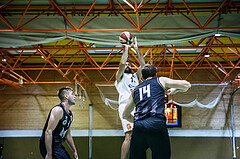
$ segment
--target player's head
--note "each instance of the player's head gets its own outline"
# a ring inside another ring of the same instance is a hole
[[[65,86],[67,87],[64,87],[60,89],[59,88],[58,95],[58,96],[61,101],[62,102],[67,100],[70,105],[76,104],[75,103],[75,95],[73,93],[73,89],[71,87]]]
[[[157,70],[156,67],[150,64],[145,64],[143,68],[142,69],[142,76],[145,80],[146,79],[150,77],[156,77]]]
[[[131,64],[128,62],[126,62],[124,73],[132,73]]]

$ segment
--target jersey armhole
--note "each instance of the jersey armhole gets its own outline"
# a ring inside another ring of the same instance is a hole
[[[60,105],[56,105],[55,107],[60,106],[58,107],[62,108],[63,112],[62,117],[59,121],[64,119],[64,114],[65,110],[62,105],[58,104]]]
[[[161,83],[158,77],[157,80],[157,81],[159,85],[163,88],[164,91],[165,89]]]
[[[73,111],[69,110],[70,114],[69,112],[69,116],[73,116],[72,112]]]

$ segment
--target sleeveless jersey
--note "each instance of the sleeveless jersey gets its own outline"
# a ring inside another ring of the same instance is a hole
[[[134,121],[154,116],[156,117],[165,118],[164,110],[165,106],[164,95],[165,95],[165,91],[159,80],[159,78],[151,78],[153,79],[149,79],[141,83],[135,88],[134,92],[135,110],[134,117]]]
[[[134,89],[139,83],[139,81],[136,73],[132,74],[128,73],[124,73],[120,82],[118,84],[116,79],[115,84],[115,86],[119,94],[119,99],[118,101],[119,105],[123,104],[127,104],[128,101],[131,94],[134,90]]]
[[[60,119],[57,125],[52,134],[54,144],[55,143],[57,142],[62,143],[65,141],[65,136],[72,122],[73,118],[72,112],[69,110],[70,113],[68,114],[65,110],[62,104],[60,103],[61,104],[54,106],[56,107],[58,106],[62,108],[63,110],[63,115],[62,119]],[[43,141],[45,141],[45,132],[47,128],[49,119],[50,117],[51,112],[53,108],[52,108],[49,113],[48,116],[47,120],[44,127],[40,140]]]

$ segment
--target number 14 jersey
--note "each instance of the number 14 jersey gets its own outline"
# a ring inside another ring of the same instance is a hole
[[[152,78],[147,80],[146,80],[138,85],[134,90],[134,96],[135,106],[134,121],[154,116],[156,117],[165,118],[164,109],[165,108],[165,104],[164,99],[165,91],[159,80],[159,78]]]

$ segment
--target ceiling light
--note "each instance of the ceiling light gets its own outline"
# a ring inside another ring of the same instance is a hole
[[[26,50],[28,49],[24,50],[23,48],[20,48],[20,50],[16,50],[17,55],[18,54],[22,53],[27,54],[32,54],[36,52],[36,50]]]
[[[21,75],[19,79],[19,84],[22,85],[23,83],[23,77]]]
[[[206,57],[210,57],[210,54],[206,53],[204,53],[203,56]]]
[[[218,37],[218,36],[222,36],[221,35],[217,29],[217,33],[214,35]]]

